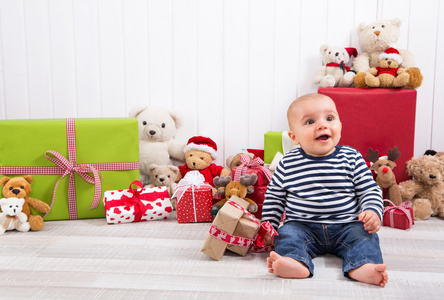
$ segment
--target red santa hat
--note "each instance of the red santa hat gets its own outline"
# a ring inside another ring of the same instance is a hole
[[[211,139],[207,137],[199,136],[194,136],[188,140],[187,144],[184,148],[184,153],[188,152],[190,150],[198,150],[210,153],[213,159],[216,159],[217,146],[215,142]]]
[[[345,48],[345,49],[347,52],[350,58],[353,56],[353,57],[357,57],[358,53],[356,48],[348,47]]]
[[[389,47],[389,48],[379,55],[379,59],[381,60],[385,58],[397,61],[399,65],[400,64],[402,63],[402,58],[399,52],[396,48],[392,47]]]

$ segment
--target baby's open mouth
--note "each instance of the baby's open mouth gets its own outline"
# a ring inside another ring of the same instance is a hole
[[[330,136],[328,135],[322,135],[316,138],[318,140],[325,140],[329,139]]]

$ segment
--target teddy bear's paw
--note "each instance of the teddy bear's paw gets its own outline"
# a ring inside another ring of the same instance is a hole
[[[414,199],[412,207],[415,221],[416,220],[424,220],[429,219],[433,212],[432,211],[431,202],[427,199]]]
[[[359,72],[355,75],[354,80],[354,84],[355,88],[367,88],[367,86],[365,82],[366,73],[362,72]]]
[[[367,74],[365,77],[365,84],[369,87],[378,87],[380,86],[380,82],[379,78],[376,77],[370,74]]]
[[[411,67],[407,69],[406,72],[409,73],[410,77],[408,82],[407,85],[408,88],[415,89],[421,86],[423,80],[423,76],[420,71],[419,68],[415,67]]]
[[[353,72],[349,72],[345,73],[341,80],[340,86],[345,87],[349,87],[354,83],[354,79],[356,74]]]
[[[393,84],[394,87],[402,87],[406,85],[409,81],[410,76],[409,73],[405,72],[399,75],[394,79]]]
[[[28,222],[24,222],[26,223],[22,223],[18,228],[16,228],[18,231],[25,232],[30,230],[30,224]]]
[[[30,230],[34,231],[38,231],[40,230],[44,227],[44,223],[42,217],[40,216],[32,215],[30,216],[29,217],[29,221],[28,219],[30,226]]]
[[[254,203],[255,204],[250,204],[248,208],[248,211],[252,213],[256,213],[258,210],[258,205]]]
[[[320,83],[320,87],[325,88],[334,87],[335,85],[335,78],[331,75],[327,75],[323,77],[322,76]]]

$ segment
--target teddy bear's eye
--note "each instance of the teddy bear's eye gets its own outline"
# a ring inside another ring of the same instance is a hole
[[[13,187],[10,187],[9,190],[13,190]]]
[[[385,28],[385,25],[380,26],[383,28]]]
[[[167,127],[166,126],[165,123],[162,123],[161,126],[163,128]]]
[[[24,186],[20,186],[21,189],[24,189]]]
[[[170,175],[168,175],[168,178],[170,178]]]
[[[142,122],[143,125],[147,125],[147,122],[145,121]]]
[[[330,50],[328,54],[331,54],[331,52]]]
[[[12,205],[8,206],[11,208],[14,206]]]
[[[387,162],[386,166],[390,166],[389,162],[388,164]]]
[[[155,178],[158,178],[158,175],[155,175]]]
[[[382,165],[383,164],[378,164],[378,167],[381,167]]]
[[[192,154],[188,155],[191,157],[194,155]]]
[[[199,158],[202,160],[204,160],[204,158],[202,157]]]

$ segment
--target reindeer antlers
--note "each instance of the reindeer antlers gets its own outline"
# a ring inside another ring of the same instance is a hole
[[[388,150],[388,160],[393,161],[394,161],[399,158],[401,154],[398,150],[398,146],[394,146],[393,150],[391,149]],[[365,155],[366,158],[370,161],[374,163],[379,160],[379,154],[378,150],[374,151],[372,148],[369,148],[369,154]]]
[[[374,163],[379,160],[379,154],[378,150],[375,151],[371,148],[368,149],[369,153],[370,154],[365,155],[366,158],[373,163]]]
[[[232,178],[229,176],[223,177],[225,176],[218,177],[220,176],[215,176],[213,180],[213,184],[214,184],[216,188],[225,187],[230,181],[231,183]]]
[[[388,159],[392,161],[394,161],[399,158],[401,154],[398,150],[398,147],[396,146],[394,146],[393,150],[391,149],[388,150]]]
[[[257,179],[257,174],[253,173],[251,174],[247,174],[243,176],[240,177],[239,181],[242,185],[247,187],[256,183]]]

